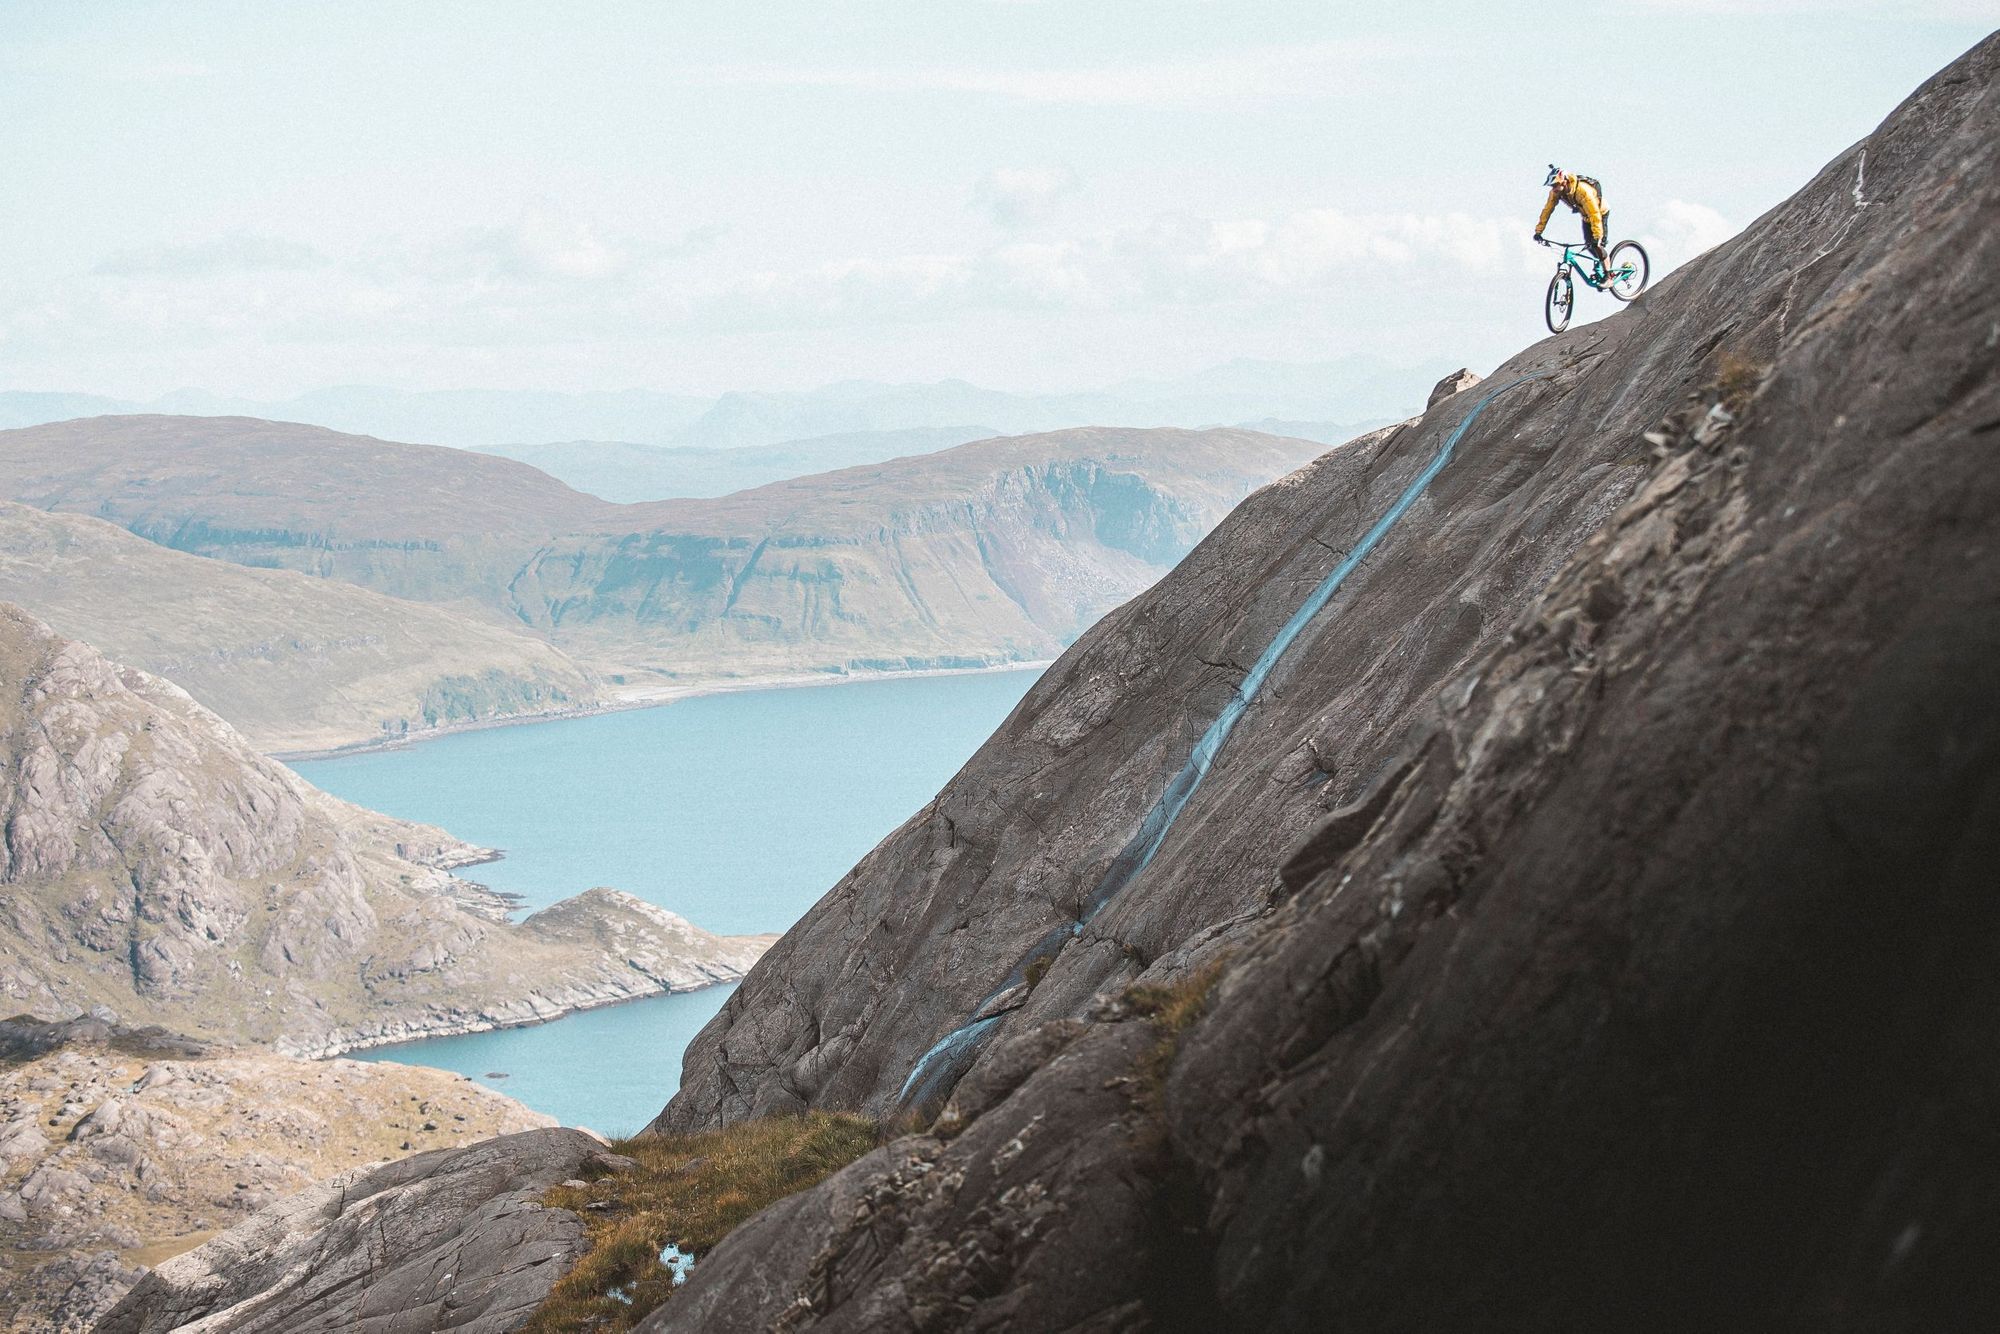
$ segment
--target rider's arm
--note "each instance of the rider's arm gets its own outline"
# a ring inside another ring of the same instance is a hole
[[[1535,228],[1535,233],[1538,237],[1543,233],[1560,199],[1560,193],[1559,186],[1551,189],[1546,203]]]

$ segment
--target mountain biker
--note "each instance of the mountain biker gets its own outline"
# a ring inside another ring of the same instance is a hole
[[[1564,172],[1552,163],[1544,183],[1550,192],[1535,229],[1534,238],[1538,243],[1544,241],[1543,232],[1558,202],[1566,204],[1582,218],[1586,248],[1598,262],[1600,276],[1609,261],[1604,248],[1606,215],[1600,186],[1594,179]]]

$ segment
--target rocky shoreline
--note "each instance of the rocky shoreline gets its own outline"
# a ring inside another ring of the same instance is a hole
[[[328,749],[271,752],[269,758],[285,763],[310,762],[397,750],[462,733],[572,720],[670,705],[686,699],[756,691],[809,688],[919,678],[980,675],[1046,669],[1055,659],[1018,659],[967,667],[896,669],[856,669],[838,673],[805,673],[761,676],[657,687],[629,687],[622,691],[612,691],[609,701],[594,705],[447,724],[379,739],[370,739]],[[502,859],[505,850],[491,850],[491,855],[461,865],[482,864]]]
[[[364,1031],[335,1034],[320,1044],[275,1043],[274,1049],[289,1057],[312,1060],[334,1059],[349,1053],[449,1037],[536,1026],[590,1011],[670,995],[689,993],[740,982],[742,972],[720,969],[715,977],[689,984],[663,983],[622,988],[613,985],[576,999],[558,999],[537,992],[497,1006],[481,1007],[478,1013],[442,1017],[436,1024],[405,1019]],[[768,945],[776,939],[775,934],[739,938]]]

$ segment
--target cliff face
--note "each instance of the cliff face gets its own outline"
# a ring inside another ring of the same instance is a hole
[[[508,926],[502,901],[447,871],[483,855],[435,829],[390,819],[330,798],[252,750],[236,732],[170,683],[118,665],[8,605],[0,605],[0,997],[51,1019],[103,1004],[125,1017],[205,1036],[270,1043],[301,1054],[548,1017],[567,1008],[733,978],[759,953],[762,939],[710,937],[671,914],[609,890],[596,890]]]
[[[2000,37],[1945,71],[1795,197],[1610,321],[1543,342],[1409,426],[1358,441],[1252,498],[1165,582],[1087,634],[936,802],[878,849],[767,956],[696,1045],[662,1126],[684,1129],[807,1105],[944,1116],[735,1233],[646,1329],[1021,1327],[1454,1328],[1944,1328],[1991,1307],[2000,1206],[1990,1157],[2000,1075],[1989,1055],[2000,925],[1991,871],[2000,824],[2000,278]],[[1259,659],[1315,589],[1329,594],[1275,661]],[[1197,740],[1247,696],[1241,718],[1206,758]]]
[[[1106,618],[1043,677],[1000,730],[926,810],[877,848],[779,943],[691,1051],[686,1083],[660,1124],[685,1129],[798,1105],[891,1111],[924,1052],[971,1019],[1006,1012],[984,1037],[1072,1014],[1151,969],[1174,969],[1271,910],[1279,868],[1325,814],[1376,793],[1450,692],[1513,634],[1577,551],[1660,472],[1645,435],[1695,394],[1771,378],[1839,411],[1783,422],[1799,454],[1758,515],[1759,532],[1792,531],[1878,467],[1886,448],[1843,403],[1852,366],[1902,387],[1916,414],[1965,400],[1993,361],[1976,281],[1944,262],[1976,249],[1991,197],[1963,164],[1978,157],[1979,95],[1954,73],[1740,237],[1671,276],[1627,313],[1528,349],[1479,386],[1442,398],[1415,422],[1356,440],[1251,497],[1166,580]],[[1359,550],[1364,554],[1278,660],[1165,835],[1130,874],[1148,823],[1259,658],[1313,590]],[[1926,309],[1971,312],[1965,346],[1923,359],[1875,329]],[[1883,556],[1931,535],[1896,532],[1869,542]],[[1408,494],[1409,506],[1372,547],[1368,532]]]
[[[513,460],[249,420],[123,416],[0,432],[0,485],[10,497],[43,509],[95,514],[161,545],[225,561],[290,570],[482,616],[514,633],[526,628],[632,691],[751,676],[990,664],[1053,656],[1097,616],[1158,577],[1247,492],[1317,452],[1313,444],[1245,431],[1081,430],[976,442],[936,453],[784,482],[716,499],[616,505],[583,495]]]
[[[510,590],[523,618],[577,655],[623,674],[664,676],[978,665],[1053,656],[1097,617],[1164,573],[1253,486],[1315,452],[1316,446],[1243,432],[1076,430],[1045,437],[1021,437],[786,482],[709,502],[676,502],[630,507],[642,530],[606,536],[540,555]]]
[[[290,571],[247,568],[164,549],[101,520],[0,502],[0,597],[31,608],[65,635],[87,641],[119,661],[171,679],[267,752],[314,750],[421,733],[430,728],[586,708],[600,701],[597,679],[560,651],[528,633],[434,605],[414,603]]]

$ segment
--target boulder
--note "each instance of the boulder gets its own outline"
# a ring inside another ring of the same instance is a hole
[[[1432,390],[1426,402],[1426,410],[1434,408],[1442,401],[1483,382],[1483,377],[1466,368],[1462,368],[1440,379]]]

